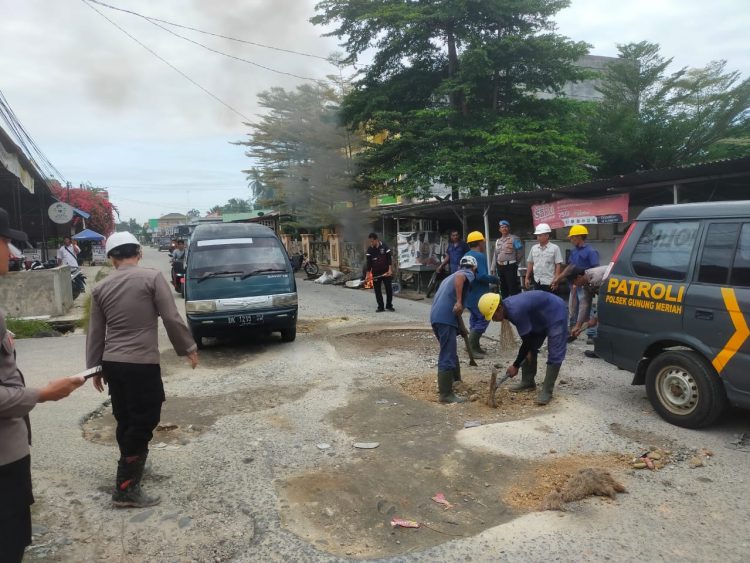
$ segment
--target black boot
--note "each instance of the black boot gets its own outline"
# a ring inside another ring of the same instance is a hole
[[[454,370],[442,370],[438,369],[438,380],[439,402],[444,403],[460,403],[465,402],[466,399],[458,396],[453,393]]]
[[[539,394],[536,401],[538,405],[546,405],[551,401],[553,393],[553,389],[560,370],[560,365],[548,365],[547,366],[545,379],[542,387],[542,391]]]
[[[511,391],[516,392],[536,389],[535,379],[537,371],[537,360],[535,356],[530,361],[528,358],[523,361],[521,365],[521,381],[515,385],[511,387]]]
[[[469,345],[476,360],[477,359],[483,359],[487,353],[486,350],[480,349],[479,341],[481,337],[481,333],[474,331],[470,331],[468,339],[469,339]]]
[[[160,502],[160,497],[156,496],[152,497],[145,494],[141,487],[141,482],[147,457],[147,451],[129,462],[123,457],[119,460],[116,481],[116,488],[112,496],[112,502],[115,507],[130,507],[141,508],[155,505]]]
[[[453,380],[454,382],[458,382],[462,381],[461,374],[461,369],[459,364],[456,368],[457,369],[453,370]]]

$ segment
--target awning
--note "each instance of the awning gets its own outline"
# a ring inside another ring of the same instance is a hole
[[[89,219],[91,215],[88,213],[84,211],[74,207],[74,212],[81,217],[85,219]]]
[[[85,229],[72,237],[75,241],[103,241],[106,237],[89,229]]]

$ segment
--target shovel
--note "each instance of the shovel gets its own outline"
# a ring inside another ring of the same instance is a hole
[[[495,397],[496,392],[500,385],[501,385],[511,377],[508,373],[507,373],[498,379],[498,367],[493,367],[491,374],[489,394],[488,396],[487,403],[490,408],[497,408]]]
[[[456,315],[458,323],[459,331],[464,340],[465,344],[470,360],[469,365],[474,366],[478,365],[475,360],[469,341],[468,334],[464,321],[461,315]]]

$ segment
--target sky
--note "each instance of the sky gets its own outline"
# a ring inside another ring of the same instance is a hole
[[[240,116],[194,85],[95,12],[84,0],[0,0],[0,88],[22,123],[55,167],[74,185],[84,182],[107,188],[122,220],[134,218],[140,222],[171,212],[184,213],[195,207],[203,212],[232,198],[248,198],[249,192],[243,170],[253,165],[241,147],[231,143],[245,138],[251,129],[244,123],[256,120],[263,110],[257,104],[257,94],[272,87],[292,88],[305,81],[220,56],[168,33],[142,19],[97,6],[98,10],[236,111]],[[744,0],[575,0],[555,17],[560,34],[591,44],[591,55],[616,56],[616,44],[644,40],[660,43],[663,56],[674,57],[675,66],[700,67],[715,59],[727,59],[727,68],[750,77],[750,56],[746,36],[750,21],[750,5]],[[108,0],[110,4],[169,21],[255,42],[325,57],[339,50],[336,38],[320,37],[324,30],[308,22],[314,11],[315,0]],[[325,61],[238,43],[171,28],[175,31],[212,47],[292,75],[320,79],[336,70]]]

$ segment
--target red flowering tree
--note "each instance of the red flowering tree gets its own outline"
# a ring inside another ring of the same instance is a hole
[[[103,235],[107,236],[114,231],[116,209],[109,200],[105,191],[100,189],[88,187],[74,188],[68,188],[52,184],[51,188],[54,195],[61,201],[69,204],[74,207],[91,215],[86,221],[86,227]],[[73,220],[73,226],[82,226],[82,218],[76,215]]]

